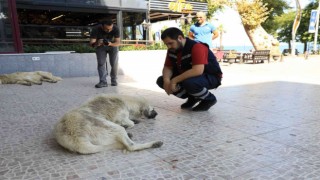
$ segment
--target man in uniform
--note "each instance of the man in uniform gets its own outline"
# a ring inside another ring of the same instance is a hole
[[[183,33],[180,29],[173,27],[167,29],[162,33],[161,38],[166,45],[168,49],[166,58],[162,73],[162,75],[156,80],[159,87],[165,90],[168,95],[172,94],[180,98],[187,99],[187,101],[181,105],[181,109],[188,109],[192,108],[193,111],[208,111],[217,101],[216,97],[208,90],[214,89],[221,85],[222,73],[218,62],[207,44],[195,41],[188,38],[185,38]],[[198,106],[194,106],[199,102]]]

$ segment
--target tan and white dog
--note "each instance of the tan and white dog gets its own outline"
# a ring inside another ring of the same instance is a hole
[[[135,151],[150,148],[157,148],[162,146],[163,142],[159,141],[154,141],[141,144],[136,143],[131,140],[125,128],[134,126],[134,121],[142,118],[146,118],[150,119],[155,117],[157,114],[153,108],[144,98],[121,95],[108,95],[104,94],[96,97],[79,107],[72,110],[66,113],[55,126],[55,136],[58,143],[62,146],[71,151],[86,154],[96,153],[105,150],[115,148],[130,151]]]
[[[8,74],[4,74],[0,75],[0,84],[20,84],[30,86],[33,84],[41,85],[43,81],[53,83],[55,83],[63,79],[59,78],[61,77],[53,76],[52,73],[41,71],[36,71],[34,72],[19,72]]]

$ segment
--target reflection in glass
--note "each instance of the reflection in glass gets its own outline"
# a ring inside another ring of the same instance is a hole
[[[9,52],[14,52],[15,48],[14,47],[13,33],[12,35],[13,29],[12,31],[12,26],[8,9],[9,9],[8,5],[7,0],[0,0],[0,53]]]

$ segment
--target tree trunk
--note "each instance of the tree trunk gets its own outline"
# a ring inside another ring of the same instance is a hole
[[[254,29],[250,29],[249,26],[244,26],[244,28],[255,50],[270,50],[270,52],[271,56],[276,55],[280,55],[280,45],[278,40],[276,39],[271,35],[267,33],[261,25],[258,26],[258,27]]]
[[[307,45],[309,44],[307,42],[303,42],[304,46],[304,50],[303,53],[305,53],[308,49]]]
[[[296,5],[297,7],[296,14],[293,25],[292,32],[292,42],[291,55],[294,56],[295,54],[296,44],[295,46],[296,42],[295,44],[296,38],[296,33],[298,28],[300,24],[301,19],[302,11],[301,7],[300,2],[299,0],[296,0]]]

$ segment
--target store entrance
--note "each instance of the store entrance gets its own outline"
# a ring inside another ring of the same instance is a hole
[[[18,9],[19,22],[20,26],[21,33],[21,37],[24,45],[28,45],[63,44],[85,43],[86,45],[89,41],[89,38],[92,27],[96,26],[101,20],[108,18],[112,18],[116,24],[116,14],[100,13],[74,12],[61,11],[39,10],[34,10]]]
[[[21,51],[21,47],[18,48],[18,45],[22,45],[16,42],[18,42],[17,34],[15,32],[19,31],[17,30],[19,29],[15,29],[17,22],[13,18],[15,14],[10,10],[15,10],[15,8],[11,6],[15,3],[14,2],[10,0],[0,0],[0,53],[12,53]]]

